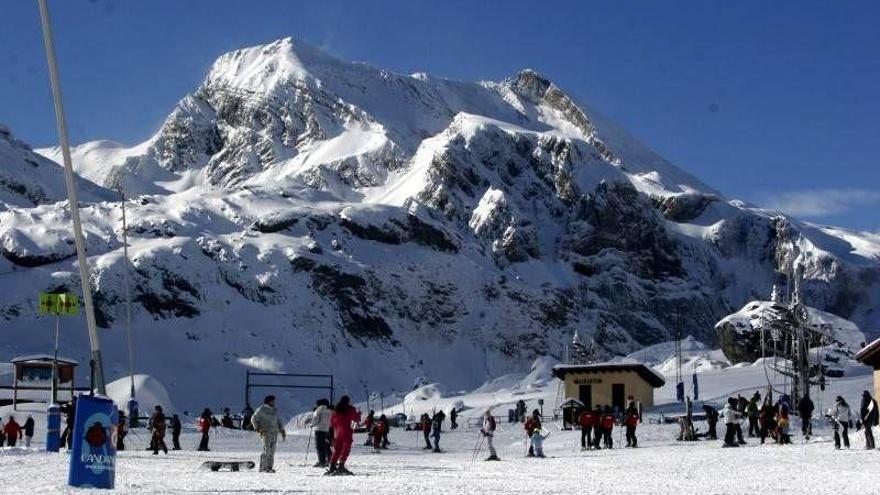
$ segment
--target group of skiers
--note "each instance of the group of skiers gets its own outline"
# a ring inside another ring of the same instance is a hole
[[[32,416],[28,415],[23,425],[19,424],[11,414],[5,423],[0,418],[0,447],[6,446],[11,447],[15,447],[20,440],[24,440],[24,447],[30,447],[34,434],[35,423]]]
[[[716,409],[707,404],[703,406],[709,431],[704,435],[710,439],[718,439],[716,427],[720,417],[724,418],[726,428],[723,447],[735,447],[746,444],[743,432],[743,426],[748,425],[747,437],[758,438],[763,445],[768,437],[780,444],[791,444],[791,407],[788,396],[784,395],[774,403],[769,393],[762,402],[760,392],[756,391],[750,400],[740,396],[729,398],[720,415]],[[850,447],[848,432],[855,426],[858,430],[864,427],[866,448],[872,450],[875,446],[872,428],[878,425],[878,414],[877,403],[868,391],[863,391],[859,415],[853,423],[854,415],[850,407],[843,397],[837,396],[833,406],[824,413],[833,427],[835,448]],[[809,439],[813,431],[812,419],[815,411],[815,405],[807,395],[798,400],[796,410],[801,422],[801,432],[805,440]]]
[[[597,405],[594,409],[584,408],[576,418],[581,430],[581,450],[599,449],[603,447],[607,449],[613,449],[613,429],[618,420],[610,406],[603,406]],[[620,420],[620,424],[625,427],[627,448],[636,448],[638,444],[638,439],[636,435],[636,429],[641,420],[641,415],[636,402],[631,397]]]
[[[442,410],[434,412],[433,416],[427,413],[423,413],[420,418],[419,422],[417,426],[422,432],[426,445],[423,449],[427,450],[431,450],[436,453],[441,452],[439,444],[442,429],[442,425],[446,415]],[[434,442],[432,447],[431,440],[432,438]]]

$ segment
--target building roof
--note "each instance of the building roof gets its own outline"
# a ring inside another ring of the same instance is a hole
[[[12,364],[37,363],[53,362],[55,359],[52,355],[46,354],[36,354],[32,355],[28,355],[15,357],[10,361]],[[65,364],[78,365],[78,361],[71,359],[58,356],[57,361],[61,364]]]
[[[860,362],[872,366],[876,368],[880,367],[880,339],[877,339],[872,342],[855,354],[855,359]]]
[[[637,373],[640,377],[651,385],[656,388],[662,387],[665,383],[665,378],[659,373],[647,366],[641,363],[614,363],[609,362],[602,363],[579,365],[558,365],[554,366],[552,371],[554,376],[564,380],[566,374],[573,373],[598,373],[621,372],[632,371]]]

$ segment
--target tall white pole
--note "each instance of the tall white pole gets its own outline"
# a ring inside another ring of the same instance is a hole
[[[38,0],[41,18],[43,36],[49,71],[51,87],[53,95],[56,118],[62,152],[69,206],[72,218],[75,244],[76,248],[87,324],[90,339],[91,359],[96,390],[99,394],[106,395],[106,391],[101,354],[90,284],[90,273],[83,236],[74,175],[70,153],[68,135],[63,105],[56,57],[47,4],[47,0]]]
[[[131,298],[129,276],[130,263],[128,251],[127,230],[125,199],[124,193],[120,185],[120,194],[122,210],[123,242],[123,249],[125,261],[124,280],[124,285],[126,296],[126,318],[128,342],[129,362],[129,367],[131,384],[130,394],[133,399],[135,397],[134,367],[133,362],[134,356],[133,345],[131,313]]]

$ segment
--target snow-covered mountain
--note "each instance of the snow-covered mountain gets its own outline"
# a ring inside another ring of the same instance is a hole
[[[199,88],[179,102],[156,135],[132,148],[106,141],[82,144],[73,151],[78,174],[110,190],[123,186],[128,196],[138,370],[161,379],[178,404],[193,408],[240,392],[245,366],[308,372],[331,371],[349,392],[408,390],[413,384],[440,381],[454,388],[472,387],[493,376],[525,368],[538,355],[558,355],[574,329],[595,338],[607,355],[624,355],[649,344],[670,340],[678,320],[699,340],[714,341],[714,322],[749,300],[765,297],[797,244],[807,263],[804,293],[810,305],[851,319],[865,329],[880,328],[880,244],[876,236],[807,224],[730,199],[669,163],[536,72],[527,69],[501,82],[457,82],[421,74],[400,75],[364,64],[339,61],[299,41],[286,39],[220,56]],[[67,229],[62,203],[0,212],[0,229],[6,252],[38,245],[37,261],[25,265],[8,256],[0,267],[0,284],[8,290],[0,311],[13,338],[0,345],[5,355],[48,348],[52,325],[36,317],[35,292],[49,288],[77,288],[74,262],[38,229]],[[120,205],[96,201],[83,212],[110,377],[125,373]],[[69,322],[78,329],[62,338],[66,354],[85,353],[83,322]],[[40,150],[54,160],[58,150]]]

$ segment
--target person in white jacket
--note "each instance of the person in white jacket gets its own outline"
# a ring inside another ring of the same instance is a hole
[[[493,442],[494,433],[496,429],[496,423],[495,419],[492,415],[491,410],[486,410],[481,430],[481,433],[485,439],[488,450],[490,454],[486,461],[496,461],[500,460],[494,447]]]
[[[332,412],[329,407],[329,401],[326,399],[321,399],[316,402],[316,407],[312,415],[311,424],[314,430],[315,440],[315,445],[318,457],[318,462],[312,467],[319,467],[324,468],[328,466],[331,455],[330,423]]]
[[[838,396],[833,407],[829,409],[828,414],[833,419],[835,449],[841,449],[841,435],[843,439],[843,444],[847,449],[851,447],[848,436],[848,431],[850,423],[852,419],[852,415],[850,407],[842,397]]]
[[[261,436],[263,443],[263,452],[260,458],[260,472],[274,473],[274,457],[277,439],[279,432],[282,438],[286,438],[286,433],[277,412],[275,405],[275,398],[273,395],[265,396],[264,403],[255,412],[252,418],[252,423],[255,431]]]
[[[726,427],[723,447],[738,447],[739,445],[736,438],[736,430],[741,419],[741,415],[737,408],[736,399],[731,397],[725,405],[722,412],[722,416],[724,417]]]

